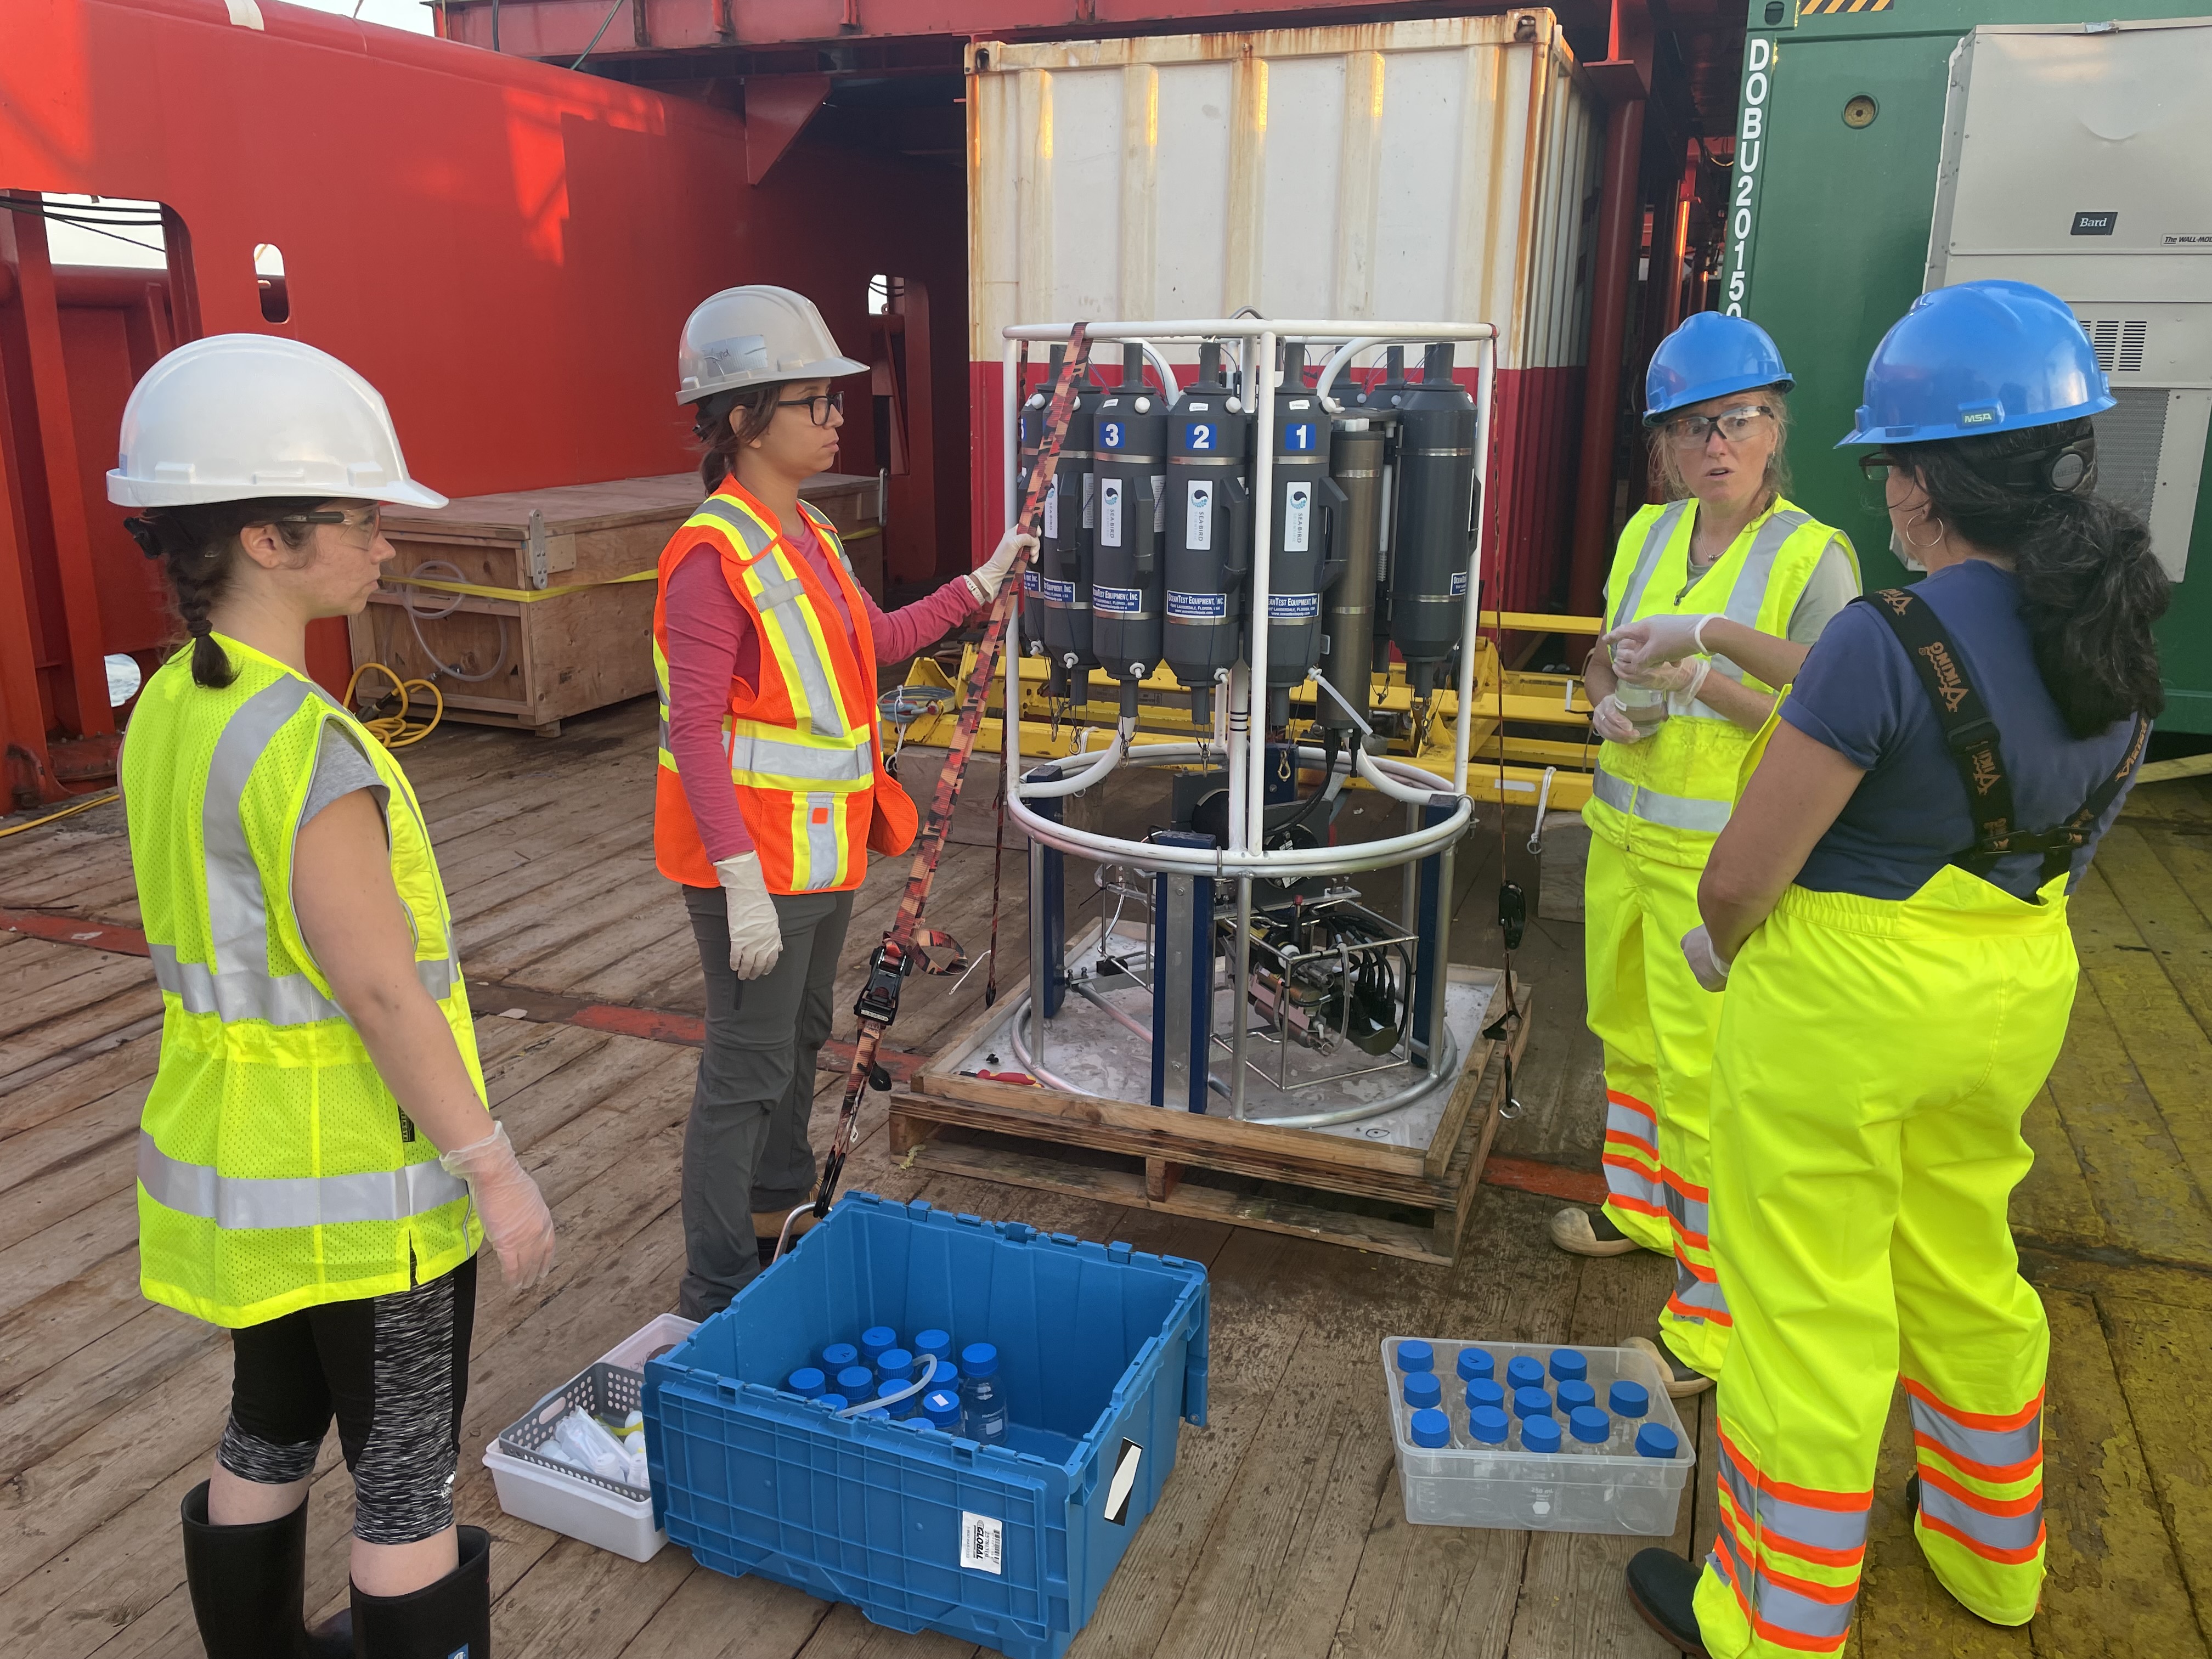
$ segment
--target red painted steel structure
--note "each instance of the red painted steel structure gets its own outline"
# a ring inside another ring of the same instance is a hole
[[[737,282],[776,281],[815,296],[835,332],[856,347],[870,340],[869,276],[898,273],[930,303],[901,331],[908,379],[935,339],[956,352],[964,334],[964,212],[958,171],[794,142],[758,186],[749,182],[744,123],[705,104],[262,0],[260,29],[233,24],[224,0],[14,0],[0,9],[0,188],[159,201],[171,210],[169,298],[87,304],[87,279],[49,274],[38,219],[0,214],[0,728],[19,793],[59,793],[55,755],[112,732],[101,657],[145,646],[150,590],[100,486],[127,384],[167,341],[233,330],[289,334],[336,353],[376,383],[391,404],[414,470],[453,495],[667,472],[688,462],[689,428],[673,400],[672,348],[684,315],[705,294]],[[965,527],[957,447],[936,446],[950,478],[912,480],[905,568],[960,568]],[[283,249],[291,310],[281,326],[264,320],[252,254],[261,242]],[[341,686],[349,668],[342,627],[331,623],[311,643],[318,678]],[[842,467],[876,471],[872,421],[849,422]],[[958,377],[939,373],[931,414],[959,430]]]

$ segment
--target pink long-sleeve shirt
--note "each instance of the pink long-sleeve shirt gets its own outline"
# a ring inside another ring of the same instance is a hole
[[[670,750],[709,860],[717,861],[755,850],[742,816],[723,744],[722,721],[729,708],[732,679],[757,684],[760,644],[750,617],[729,587],[715,551],[703,542],[682,557],[669,578],[664,615],[670,691]],[[945,635],[976,609],[965,578],[955,578],[923,599],[887,615],[859,588],[878,665],[896,664]],[[853,639],[853,623],[823,544],[809,528],[790,539],[829,592],[833,620]]]

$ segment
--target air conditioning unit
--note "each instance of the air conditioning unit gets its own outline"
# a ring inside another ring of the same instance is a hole
[[[2079,316],[2109,377],[2118,406],[2098,417],[2100,494],[2134,507],[2149,520],[2156,554],[2172,580],[2184,576],[2212,419],[2212,21],[2202,20],[1978,27],[1962,38],[1952,56],[1942,149],[1923,287],[1929,289],[1993,276],[2033,282],[2060,295]]]

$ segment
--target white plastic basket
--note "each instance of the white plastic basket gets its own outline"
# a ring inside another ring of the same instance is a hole
[[[1496,1378],[1503,1383],[1510,1360],[1525,1354],[1545,1364],[1559,1346],[1391,1336],[1381,1347],[1395,1448],[1407,1520],[1414,1524],[1666,1537],[1674,1531],[1681,1497],[1696,1462],[1692,1437],[1672,1406],[1656,1364],[1638,1350],[1571,1345],[1587,1361],[1587,1379],[1602,1404],[1614,1380],[1642,1382],[1650,1397],[1647,1421],[1668,1427],[1677,1437],[1677,1452],[1669,1459],[1575,1449],[1571,1438],[1556,1453],[1530,1452],[1498,1446],[1426,1448],[1414,1444],[1395,1356],[1401,1340],[1428,1340],[1455,1441],[1466,1438],[1465,1390],[1455,1372],[1460,1351],[1478,1346],[1492,1356]]]

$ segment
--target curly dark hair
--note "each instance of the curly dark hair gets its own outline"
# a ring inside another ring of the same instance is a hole
[[[2039,672],[2075,737],[2086,739],[2136,714],[2155,719],[2166,705],[2153,627],[2170,604],[2171,586],[2153,554],[2148,527],[2136,512],[2094,495],[2094,427],[2085,419],[1976,437],[1887,446],[1888,454],[1924,488],[1936,518],[1980,548],[2009,556],[2019,580]],[[2076,489],[2066,491],[2022,480],[2038,472],[2038,458],[2087,445],[2092,465]]]
[[[210,612],[228,589],[237,558],[242,556],[239,536],[250,525],[273,524],[288,547],[296,550],[305,546],[314,533],[313,525],[280,523],[283,515],[313,511],[323,504],[318,498],[266,498],[252,500],[148,508],[142,516],[125,520],[125,526],[149,556],[161,558],[176,611],[194,645],[191,668],[196,683],[208,689],[225,689],[235,680],[236,672],[219,641],[212,637]]]

